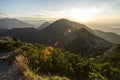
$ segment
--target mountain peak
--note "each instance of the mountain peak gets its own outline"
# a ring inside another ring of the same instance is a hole
[[[56,21],[70,21],[67,19],[63,18],[58,20]]]
[[[54,23],[58,23],[65,24],[70,24],[72,22],[68,20],[63,18],[63,19],[56,20]]]

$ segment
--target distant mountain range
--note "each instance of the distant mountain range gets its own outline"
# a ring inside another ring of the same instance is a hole
[[[118,44],[120,43],[120,36],[112,32],[105,32],[98,30],[94,30],[95,35],[97,35],[97,36],[102,38],[108,41],[113,43]]]
[[[120,35],[120,28],[109,28],[108,27],[107,32],[112,32],[117,34]]]
[[[57,21],[55,21],[55,22],[51,24],[47,22],[43,23],[44,24],[40,26],[39,29],[44,29],[39,31],[41,33],[42,31],[42,33],[47,31],[49,31],[43,35],[49,35],[47,33],[51,33],[49,34],[59,36],[58,34],[64,35],[64,36],[79,29],[83,27],[95,35],[105,39],[105,40],[109,41],[113,43],[119,43],[120,41],[120,36],[113,33],[108,33],[110,34],[101,31],[95,30],[97,31],[92,30],[86,26],[82,24],[75,22],[70,21],[65,19],[61,19]],[[10,23],[11,26],[11,23],[15,25],[13,26],[19,27],[19,25],[16,23],[13,22],[18,22],[20,24],[24,24],[25,22],[20,21],[16,19],[15,19],[4,18],[0,20],[3,21]],[[5,31],[9,29],[0,29],[0,33]],[[13,32],[9,30],[8,33],[9,31],[16,34],[18,34],[15,32]],[[55,31],[58,33],[56,34],[52,33]],[[21,32],[22,29],[19,30],[19,29],[18,27],[18,32],[20,31]],[[58,32],[60,31],[59,30],[63,32],[59,33]],[[27,28],[28,30],[29,32],[29,28]],[[39,41],[37,40],[37,42],[41,42]],[[5,22],[4,24],[6,25]],[[14,28],[13,30],[15,30]],[[34,30],[36,30],[35,28]],[[24,32],[23,30],[22,32]],[[8,22],[9,21],[11,22]],[[47,30],[48,29],[50,30]]]
[[[0,20],[0,30],[2,28],[6,29],[19,28],[31,27],[35,26],[31,24],[17,19],[13,18],[3,18],[1,19]]]
[[[95,56],[99,54],[101,54],[105,51],[111,47],[112,47],[113,43],[119,43],[120,41],[120,36],[117,35],[113,33],[108,33],[108,34],[104,32],[100,31],[95,31],[87,27],[86,25],[71,21],[70,21],[66,19],[61,19],[52,23],[47,26],[46,26],[39,30],[40,29],[30,28],[15,28],[5,31],[0,34],[0,36],[9,36],[18,38],[23,41],[34,43],[37,43],[49,45],[57,47],[61,47],[65,49],[80,55],[86,57],[91,56]],[[104,37],[103,35],[104,33]]]

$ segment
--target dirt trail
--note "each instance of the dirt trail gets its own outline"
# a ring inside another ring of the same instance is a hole
[[[104,55],[104,57],[110,54],[117,46],[115,46],[111,48],[106,51],[105,51],[103,55]]]
[[[8,52],[4,53],[0,53],[0,80],[16,80],[14,79],[17,73],[18,72],[16,67],[13,65],[9,64],[9,62],[5,60],[9,57],[10,53]]]

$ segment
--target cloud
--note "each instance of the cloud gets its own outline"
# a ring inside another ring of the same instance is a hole
[[[73,19],[77,18],[78,16],[78,18],[89,17],[94,15],[95,17],[95,15],[100,13],[104,11],[105,7],[105,6],[100,7],[92,6],[91,7],[86,9],[77,7],[65,8],[66,9],[52,10],[43,10],[35,12],[30,12],[32,13],[25,15],[27,14],[22,15],[21,13],[21,15],[15,14],[8,14],[0,13],[0,17],[3,17],[1,18],[5,17],[16,18],[28,20],[54,20],[62,18]]]
[[[47,19],[55,19],[64,18],[73,19],[74,17],[74,19],[78,17],[78,18],[82,18],[87,17],[85,18],[90,17],[96,16],[96,14],[99,14],[105,11],[106,9],[106,5],[105,4],[101,7],[92,6],[89,8],[85,8],[87,9],[84,8],[74,7],[58,10],[54,11],[56,10],[45,10],[37,12],[32,13],[31,15],[35,16],[33,17],[44,19],[44,18]]]
[[[120,2],[120,0],[113,0],[112,4],[119,4]]]
[[[79,18],[87,17],[85,18],[90,17],[90,18],[101,17],[102,19],[102,15],[104,17],[109,16],[110,13],[111,15],[113,11],[114,13],[114,9],[111,9],[111,6],[116,4],[120,3],[120,0],[111,0],[108,2],[107,0],[107,3],[103,3],[103,4],[96,6],[98,5],[94,6],[95,5],[88,7],[90,8],[83,8],[82,6],[82,8],[78,6],[77,7],[65,8],[57,10],[58,9],[48,10],[42,10],[34,12],[32,12],[28,14],[25,13],[24,15],[22,14],[10,14],[0,13],[0,17],[7,17],[16,18],[25,19],[29,20],[27,19],[36,20],[44,20],[42,19],[47,20],[53,20],[51,19],[55,20],[61,18],[68,18],[68,19],[80,17]]]
[[[4,13],[0,12],[0,18],[2,18],[6,16],[8,16]]]
[[[0,12],[0,18],[5,18],[6,17],[13,18],[17,18],[18,16],[19,15],[12,14],[8,14]]]
[[[120,0],[108,0],[106,4],[105,2],[105,4],[108,10],[109,9],[110,11],[110,9],[113,10],[117,10],[115,9],[120,8],[119,5],[120,7]],[[116,7],[118,8],[115,8]]]

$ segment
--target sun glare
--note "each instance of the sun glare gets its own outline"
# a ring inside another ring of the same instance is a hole
[[[77,9],[71,9],[70,12],[70,14],[69,14],[71,18],[77,21],[83,22],[87,22],[91,20],[94,14],[93,13],[91,10],[87,10]]]

